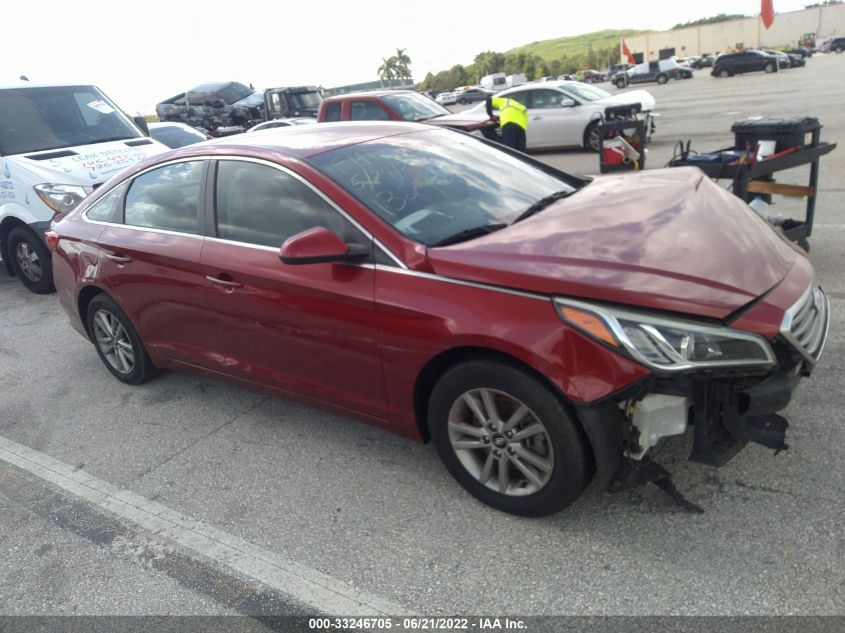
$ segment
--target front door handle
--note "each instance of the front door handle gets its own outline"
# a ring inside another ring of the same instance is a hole
[[[222,279],[208,275],[205,277],[212,283],[219,286],[226,288],[239,288],[243,286],[243,284],[239,282]]]
[[[124,264],[128,263],[132,261],[132,259],[128,257],[116,254],[109,253],[104,256],[108,259],[119,264]]]

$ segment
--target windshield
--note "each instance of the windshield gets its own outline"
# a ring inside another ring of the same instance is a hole
[[[460,233],[479,227],[494,227],[511,223],[537,201],[558,192],[576,190],[564,181],[480,140],[448,130],[433,129],[379,139],[326,152],[310,158],[312,164],[357,198],[383,220],[405,236],[430,247]]]
[[[290,96],[297,108],[312,108],[316,109],[320,106],[322,99],[318,92],[309,92],[307,93],[297,93]]]
[[[140,136],[139,132],[119,110],[97,89],[92,86],[64,86],[60,87],[0,89],[0,155],[9,155],[63,148],[109,141],[136,138]]]
[[[237,82],[233,82],[225,87],[215,91],[215,94],[227,104],[231,105],[253,94],[253,91],[246,86]]]
[[[609,92],[592,86],[588,84],[572,83],[561,87],[562,90],[572,96],[582,101],[590,102],[602,99],[611,96]]]
[[[434,101],[420,94],[408,92],[386,95],[381,98],[387,104],[406,121],[420,121],[443,115],[450,114],[450,111]]]

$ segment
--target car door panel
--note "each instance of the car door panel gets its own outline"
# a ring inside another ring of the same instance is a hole
[[[283,264],[279,257],[279,247],[286,238],[312,226],[323,225],[350,241],[344,230],[356,231],[334,208],[332,221],[309,219],[296,223],[283,214],[293,215],[297,200],[323,200],[310,187],[277,168],[233,161],[219,161],[215,221],[219,237],[209,237],[202,254],[202,266],[207,277],[206,300],[219,333],[214,361],[218,368],[246,380],[337,405],[374,417],[385,417],[384,386],[376,315],[373,300],[374,268],[372,264],[323,263],[300,265]],[[372,250],[372,238],[362,235],[355,239]],[[272,184],[275,176],[280,186]]]
[[[201,216],[204,162],[193,160],[168,165],[138,176],[129,187],[117,222],[107,224],[99,239],[99,274],[135,325],[154,362],[166,364],[168,359],[190,359],[207,354],[208,339],[202,335],[207,314],[205,299],[206,280],[200,261],[204,241]]]

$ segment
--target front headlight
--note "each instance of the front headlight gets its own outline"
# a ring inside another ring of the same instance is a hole
[[[723,326],[707,325],[678,318],[658,316],[566,299],[555,299],[555,307],[564,321],[596,339],[626,352],[634,359],[658,371],[673,371],[700,368],[737,367],[764,367],[775,364],[775,357],[767,341],[760,335]]]
[[[84,199],[88,192],[84,187],[73,185],[49,184],[34,185],[34,189],[43,202],[56,213],[63,213],[71,210]]]

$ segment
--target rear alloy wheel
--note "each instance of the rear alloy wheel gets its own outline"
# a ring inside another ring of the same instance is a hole
[[[587,485],[590,477],[588,454],[582,432],[558,398],[534,377],[514,366],[493,361],[477,360],[458,365],[445,373],[433,389],[429,402],[429,428],[438,453],[448,470],[465,489],[485,503],[502,511],[523,516],[545,516],[562,510],[575,501]]]
[[[619,80],[617,80],[615,85],[618,89],[622,89],[625,88],[625,81],[621,79]]]
[[[764,71],[767,73],[772,73],[776,71],[775,65],[771,63],[767,63],[764,67]]]
[[[668,81],[668,76],[664,74],[658,74],[656,78],[657,83],[661,85],[666,84]]]
[[[44,242],[31,230],[22,226],[15,228],[10,232],[7,245],[13,270],[23,284],[31,291],[38,294],[47,294],[54,291],[50,254]]]
[[[88,332],[103,363],[115,377],[127,384],[141,384],[154,375],[155,369],[135,329],[124,311],[108,295],[102,294],[94,298],[88,306],[87,317]]]
[[[731,76],[731,72],[726,69],[724,69],[719,72],[719,77],[723,78],[727,78]]]

